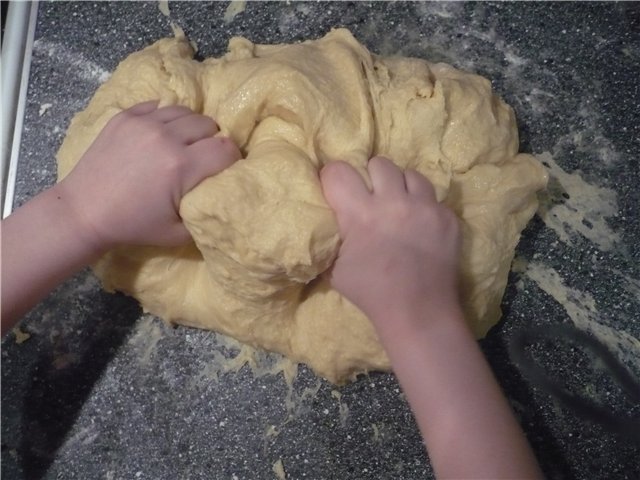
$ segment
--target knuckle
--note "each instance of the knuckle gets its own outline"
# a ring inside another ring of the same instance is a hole
[[[138,132],[138,135],[143,136],[150,142],[165,142],[172,137],[166,134],[164,125],[151,119],[142,117],[136,117],[131,120],[130,128]]]
[[[163,165],[163,169],[165,173],[171,177],[181,177],[187,165],[189,164],[184,157],[178,151],[167,156],[165,161]]]
[[[152,122],[147,118],[137,115],[136,115],[128,110],[125,110],[118,113],[112,120],[119,128],[127,129],[129,132],[134,130],[140,133],[144,133],[152,130]]]
[[[235,144],[230,138],[226,137],[218,136],[220,137],[211,137],[211,148],[213,153],[221,155],[226,159],[230,161],[233,161],[241,157],[241,153]]]

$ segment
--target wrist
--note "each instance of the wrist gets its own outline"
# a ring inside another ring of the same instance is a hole
[[[415,341],[426,347],[432,342],[439,342],[450,338],[467,336],[471,334],[463,313],[462,308],[456,296],[449,297],[429,298],[425,297],[415,302],[398,305],[392,305],[377,312],[372,312],[369,316],[376,329],[381,341],[387,350],[404,346]]]
[[[104,236],[100,235],[93,226],[92,222],[88,219],[84,209],[80,207],[74,197],[69,191],[66,184],[62,181],[54,186],[46,192],[49,197],[46,201],[56,210],[55,215],[64,224],[69,234],[74,240],[76,247],[83,257],[87,258],[87,263],[96,260],[110,249],[114,247]]]

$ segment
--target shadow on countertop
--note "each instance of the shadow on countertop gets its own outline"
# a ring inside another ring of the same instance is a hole
[[[22,433],[17,450],[17,457],[26,479],[42,479],[55,457],[58,449],[66,439],[94,385],[129,334],[141,313],[139,305],[132,299],[120,294],[112,295],[98,292],[100,301],[81,306],[81,312],[74,312],[69,315],[82,316],[81,325],[63,333],[51,330],[49,337],[40,342],[40,353],[32,364],[27,377],[29,383],[24,392],[21,422]],[[38,308],[30,317],[35,318],[46,309],[46,302],[43,308]]]

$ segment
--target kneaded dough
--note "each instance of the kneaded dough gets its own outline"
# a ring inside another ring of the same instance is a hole
[[[322,194],[317,171],[326,163],[341,158],[363,171],[371,155],[387,155],[403,168],[415,168],[435,184],[438,198],[452,208],[461,219],[463,235],[461,266],[464,309],[469,323],[478,338],[499,320],[501,300],[520,233],[537,208],[536,191],[546,185],[546,171],[533,156],[518,153],[518,136],[513,110],[492,92],[489,80],[448,66],[411,58],[374,56],[345,29],[337,29],[318,40],[289,45],[257,45],[242,37],[231,38],[226,56],[193,61],[193,49],[184,36],[163,39],[125,59],[98,90],[86,109],[75,116],[58,154],[59,178],[65,177],[111,117],[138,102],[160,98],[162,105],[179,104],[215,118],[223,133],[240,145],[244,158],[221,173],[202,182],[182,199],[179,212],[195,242],[182,248],[122,247],[109,252],[93,266],[105,289],[121,291],[138,299],[145,309],[173,323],[219,331],[254,346],[283,353],[294,360],[308,364],[316,373],[337,384],[369,370],[389,370],[390,364],[367,317],[329,286],[322,274],[332,263],[340,246],[336,221]]]

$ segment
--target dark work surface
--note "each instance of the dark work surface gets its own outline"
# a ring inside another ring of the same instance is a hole
[[[481,343],[549,479],[640,479],[640,445],[584,418],[534,386],[510,358],[507,347],[514,335],[532,326],[574,325],[601,340],[637,378],[640,371],[640,223],[638,218],[640,137],[640,3],[604,3],[252,3],[228,25],[222,20],[228,3],[170,3],[171,16],[198,45],[201,57],[223,54],[229,36],[244,35],[256,42],[287,42],[319,37],[332,27],[346,26],[375,53],[415,56],[445,62],[490,77],[497,92],[516,110],[521,133],[521,149],[536,154],[551,170],[549,190],[541,197],[548,210],[535,217],[523,235],[504,300],[504,318]],[[220,356],[233,356],[236,346],[210,332],[167,327],[159,320],[143,315],[135,300],[102,292],[95,277],[85,271],[56,290],[24,320],[20,328],[31,336],[20,344],[13,332],[2,342],[2,475],[4,479],[246,479],[276,478],[272,465],[280,459],[288,479],[412,479],[433,477],[416,425],[392,375],[374,373],[342,388],[333,387],[302,367],[290,389],[281,375],[257,375],[248,367],[226,374]],[[84,107],[97,87],[125,56],[172,32],[156,2],[82,3],[55,2],[40,5],[18,178],[16,206],[55,182],[55,155],[72,115]],[[525,352],[572,391],[602,404],[619,418],[640,421],[640,406],[626,396],[607,371],[579,345],[556,338],[532,344]],[[277,355],[259,355],[262,367],[278,360]]]

